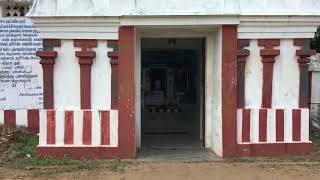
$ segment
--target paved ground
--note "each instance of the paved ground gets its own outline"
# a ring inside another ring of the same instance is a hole
[[[210,150],[203,147],[201,141],[196,139],[189,135],[179,134],[177,135],[152,135],[144,136],[143,146],[140,150],[138,154],[138,160],[141,161],[193,161],[191,162],[198,161],[196,162],[216,161],[223,160],[217,156]]]
[[[138,157],[137,160],[140,161],[181,161],[198,162],[203,161],[201,162],[212,161],[217,161],[222,160],[222,159],[218,157],[213,153],[209,150],[204,148],[146,148],[144,149],[140,149],[142,150],[138,153]]]
[[[67,166],[63,167],[49,167],[38,169],[20,170],[0,168],[0,179],[72,179],[83,180],[92,179],[96,180],[100,179],[113,180],[216,180],[296,180],[320,180],[320,163],[310,163],[306,164],[302,163],[255,163],[213,162],[199,163],[167,162],[139,162],[135,161],[127,164],[120,168],[112,169],[103,167],[89,170],[73,169]]]

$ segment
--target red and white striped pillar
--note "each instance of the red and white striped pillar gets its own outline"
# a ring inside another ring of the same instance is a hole
[[[308,102],[309,92],[308,85],[309,87],[308,72],[308,65],[310,61],[309,57],[317,53],[316,52],[315,50],[310,50],[310,39],[295,39],[294,41],[294,45],[297,46],[301,47],[301,49],[296,51],[296,55],[300,58],[297,59],[298,64],[299,62],[300,73],[300,77],[299,96],[299,107],[302,108],[308,108]]]
[[[78,47],[81,48],[81,51],[77,51],[75,52],[75,56],[79,58],[80,70],[80,85],[81,105],[81,109],[91,109],[91,67],[93,63],[93,60],[96,56],[96,52],[91,49],[97,47],[97,40],[74,40],[74,47]]]
[[[61,45],[61,41],[57,39],[44,39],[43,42],[43,51],[38,51],[37,50],[36,55],[41,58],[40,64],[42,65],[43,71],[43,88],[44,95],[43,93],[44,99],[44,109],[54,109],[54,96],[53,87],[54,87],[53,70],[54,66],[56,57],[57,57],[57,52],[53,50],[55,46],[56,47],[60,47]]]
[[[278,39],[261,39],[259,40],[258,41],[258,45],[263,47],[265,48],[260,51],[261,58],[262,56],[263,68],[263,79],[262,100],[262,108],[271,108],[272,104],[272,91],[273,71],[274,67],[275,59],[276,56],[280,55],[280,50],[276,49],[274,49],[274,46],[280,46],[280,40]]]
[[[244,108],[245,104],[245,71],[247,58],[250,54],[250,52],[247,48],[246,50],[245,47],[250,46],[250,40],[246,40],[242,39],[244,40],[238,40],[238,50],[237,55],[238,59],[237,61],[238,65],[237,70],[238,75],[237,78],[237,102],[238,108]]]

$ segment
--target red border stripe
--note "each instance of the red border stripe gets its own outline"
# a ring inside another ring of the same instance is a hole
[[[259,142],[266,142],[267,140],[267,109],[260,109],[259,112]]]
[[[16,127],[16,111],[14,110],[4,110],[4,125],[10,127]]]
[[[91,145],[92,141],[92,112],[90,111],[83,111],[83,138],[82,136],[83,144],[86,145]]]
[[[55,144],[55,126],[56,116],[55,111],[50,111],[52,110],[48,111],[47,112],[47,144]]]
[[[73,135],[74,131],[74,112],[72,111],[65,111],[65,126],[64,143],[67,144],[74,144],[74,133]]]
[[[293,141],[301,141],[301,109],[293,109],[292,112],[292,135]]]
[[[237,25],[223,25],[222,28],[222,88],[222,141],[223,157],[231,157],[237,155],[237,145],[238,147],[237,138],[237,121],[236,123],[237,115]]]
[[[276,141],[279,142],[283,142],[284,140],[284,110],[282,109],[277,109],[276,112]]]
[[[250,142],[250,111],[252,110],[248,109],[243,109],[242,120],[242,142]]]
[[[31,110],[28,110],[27,116],[28,122],[28,126],[27,128],[29,133],[34,134],[40,133],[39,132],[39,121],[40,117],[39,116],[39,110],[33,109],[29,109]]]
[[[101,145],[109,145],[110,143],[110,112],[108,111],[102,111],[101,114]]]

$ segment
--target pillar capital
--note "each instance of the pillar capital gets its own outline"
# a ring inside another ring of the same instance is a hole
[[[273,75],[273,71],[274,67],[275,59],[276,56],[280,55],[280,50],[278,49],[274,49],[275,46],[280,46],[280,39],[259,39],[258,42],[258,46],[262,46],[265,48],[260,50],[260,55],[262,58],[261,60],[263,64],[263,77],[262,98],[262,108],[271,108],[272,104],[272,95]]]
[[[44,39],[43,42],[43,51],[37,51],[35,55],[41,58],[40,63],[42,65],[43,73],[43,85],[44,105],[44,109],[53,109],[54,107],[54,94],[53,92],[54,82],[53,75],[54,77],[53,71],[55,60],[56,59],[58,54],[57,51],[53,51],[55,47],[60,47],[61,45],[61,40],[57,39]]]
[[[299,107],[302,108],[308,108],[309,90],[308,70],[308,68],[310,61],[310,56],[315,55],[316,51],[310,49],[310,39],[294,39],[294,46],[297,46],[301,48],[297,50],[296,50],[297,62],[299,64],[300,76],[299,95]]]
[[[237,107],[240,108],[244,108],[245,104],[245,71],[247,58],[250,54],[250,50],[244,48],[250,46],[250,40],[244,39],[240,39],[242,40],[238,40],[237,60],[238,65],[237,68]]]
[[[80,66],[80,85],[81,105],[81,109],[91,109],[91,67],[93,63],[93,60],[96,56],[96,52],[91,49],[97,47],[97,40],[93,40],[77,39],[73,41],[74,43],[74,47],[77,47],[82,49],[79,51],[75,51],[75,55],[78,59],[78,62]]]

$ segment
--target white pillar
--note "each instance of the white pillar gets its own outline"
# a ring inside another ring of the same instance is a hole
[[[313,125],[319,129],[320,129],[320,53],[319,53],[316,55],[311,57],[311,61],[309,65],[309,71],[312,72],[312,76],[311,85],[312,85],[311,90],[311,100],[310,115],[310,119]]]

